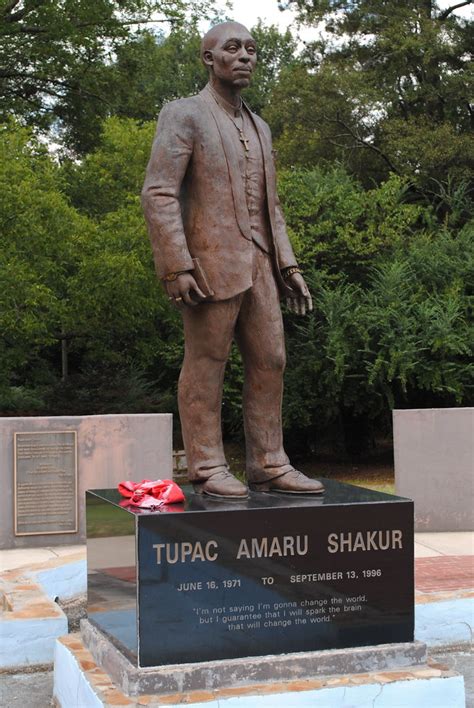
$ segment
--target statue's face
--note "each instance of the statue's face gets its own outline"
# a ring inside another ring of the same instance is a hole
[[[223,83],[244,88],[250,84],[251,76],[257,61],[256,43],[246,28],[240,25],[225,23],[216,37],[215,45],[210,49],[204,52],[204,60],[206,64],[211,65],[215,77]]]

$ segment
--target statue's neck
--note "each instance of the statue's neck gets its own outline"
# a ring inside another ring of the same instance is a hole
[[[241,91],[240,87],[236,87],[224,84],[211,75],[209,78],[209,83],[212,89],[228,103],[235,107],[237,110],[241,105]]]

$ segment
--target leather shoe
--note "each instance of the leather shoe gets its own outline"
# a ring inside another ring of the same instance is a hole
[[[255,482],[249,483],[250,490],[264,492],[275,492],[293,494],[320,494],[324,493],[324,487],[320,481],[309,478],[301,472],[291,467],[283,473],[271,479],[260,482]]]
[[[221,466],[206,479],[201,481],[193,482],[193,486],[195,493],[218,498],[233,499],[240,499],[248,497],[248,488],[241,482],[232,475],[227,467]]]

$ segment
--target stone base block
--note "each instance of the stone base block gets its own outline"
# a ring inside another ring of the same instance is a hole
[[[314,674],[305,678],[297,678],[296,661],[301,663],[303,655],[272,656],[249,660],[241,659],[207,663],[207,678],[212,686],[198,690],[186,689],[159,695],[149,693],[136,698],[125,692],[123,686],[117,686],[106,672],[99,666],[79,635],[70,635],[55,642],[54,699],[59,708],[107,708],[124,706],[135,708],[140,706],[177,708],[184,704],[191,708],[298,708],[321,706],[327,708],[366,708],[376,703],[378,708],[393,708],[397,706],[412,708],[429,705],[433,708],[465,708],[464,682],[463,677],[434,662],[395,665],[397,659],[423,661],[425,646],[415,642],[412,646],[391,645],[312,653]],[[243,686],[243,673],[237,669],[244,664],[257,669],[249,675],[255,680],[251,685]],[[293,680],[282,680],[282,668],[286,663],[294,668]],[[339,669],[335,675],[321,675],[315,670],[332,667]],[[224,677],[229,686],[220,688],[217,683]],[[180,667],[168,667],[164,671],[178,673]],[[156,673],[156,670],[144,669],[143,674]],[[229,665],[234,665],[234,683]],[[377,667],[370,671],[363,668],[370,665]],[[188,673],[190,664],[180,668]],[[257,679],[266,675],[266,681]],[[390,668],[381,668],[384,663]]]
[[[169,694],[193,691],[210,691],[226,688],[246,687],[267,682],[304,681],[317,676],[395,670],[424,665],[426,661],[426,645],[420,642],[414,642],[353,648],[303,652],[266,656],[170,665],[149,669],[137,668],[115,647],[111,641],[88,620],[81,620],[82,639],[96,663],[104,669],[120,690],[135,696],[147,694]]]
[[[326,479],[324,497],[251,493],[245,500],[217,500],[194,494],[192,488],[184,487],[185,500],[164,512],[125,507],[117,489],[87,491],[88,618],[139,668],[264,656],[317,651],[412,642],[414,635],[413,590],[413,506],[412,501]]]

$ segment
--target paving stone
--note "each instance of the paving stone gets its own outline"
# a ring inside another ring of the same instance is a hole
[[[441,556],[426,558],[418,558],[415,562],[415,584],[417,590],[426,592],[464,589],[468,589],[474,587],[474,556]]]

